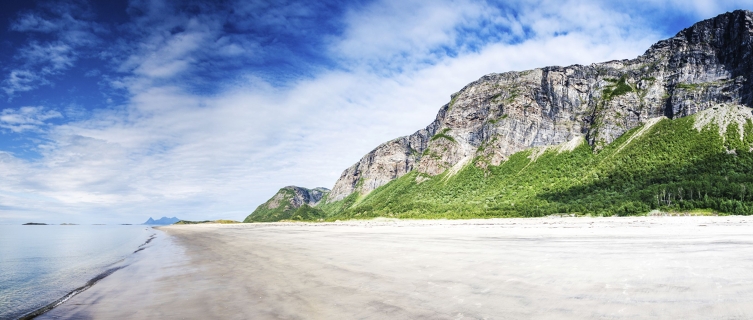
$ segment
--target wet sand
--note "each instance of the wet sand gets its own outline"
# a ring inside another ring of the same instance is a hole
[[[38,319],[188,319],[211,318],[234,319],[654,319],[753,319],[753,219],[745,217],[633,217],[629,218],[558,218],[440,221],[379,221],[313,224],[295,223],[229,225],[194,225],[161,227],[157,237],[146,249],[133,255],[128,265]]]

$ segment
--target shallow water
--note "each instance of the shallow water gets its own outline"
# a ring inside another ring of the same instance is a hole
[[[88,281],[106,270],[115,266],[140,247],[155,231],[145,226],[105,225],[86,225],[64,226],[56,225],[40,226],[0,225],[0,319],[14,319],[54,302],[73,290],[85,285]]]

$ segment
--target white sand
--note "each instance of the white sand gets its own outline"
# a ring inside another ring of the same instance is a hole
[[[753,219],[745,217],[635,217],[631,218],[555,218],[448,221],[393,221],[317,224],[198,225],[165,227],[148,249],[134,255],[132,263],[39,319],[79,318],[116,319],[482,319],[753,319]]]

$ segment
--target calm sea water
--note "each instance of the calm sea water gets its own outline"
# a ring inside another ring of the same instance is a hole
[[[144,226],[94,225],[58,226],[54,225],[42,226],[0,225],[0,319],[15,319],[58,300],[73,290],[85,285],[89,280],[116,265],[140,247],[156,231]]]

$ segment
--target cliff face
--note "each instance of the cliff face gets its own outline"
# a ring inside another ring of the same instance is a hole
[[[525,71],[486,75],[451,96],[451,102],[441,108],[435,121],[427,127],[409,136],[398,138],[379,146],[343,172],[328,198],[328,202],[340,200],[354,192],[365,194],[413,170],[430,175],[441,174],[449,169],[451,173],[469,163],[484,168],[490,165],[498,165],[514,153],[533,147],[563,144],[574,145],[585,139],[597,152],[623,134],[652,118],[663,116],[670,118],[684,117],[722,104],[753,106],[753,13],[739,10],[700,22],[680,32],[674,37],[657,43],[636,59],[604,62],[586,66],[550,67]]]
[[[329,202],[340,200],[357,190],[364,193],[375,189],[415,169],[428,145],[442,123],[448,106],[446,104],[439,112],[435,121],[425,128],[411,135],[398,138],[382,144],[370,152],[355,164],[344,171],[332,190],[327,200]]]

